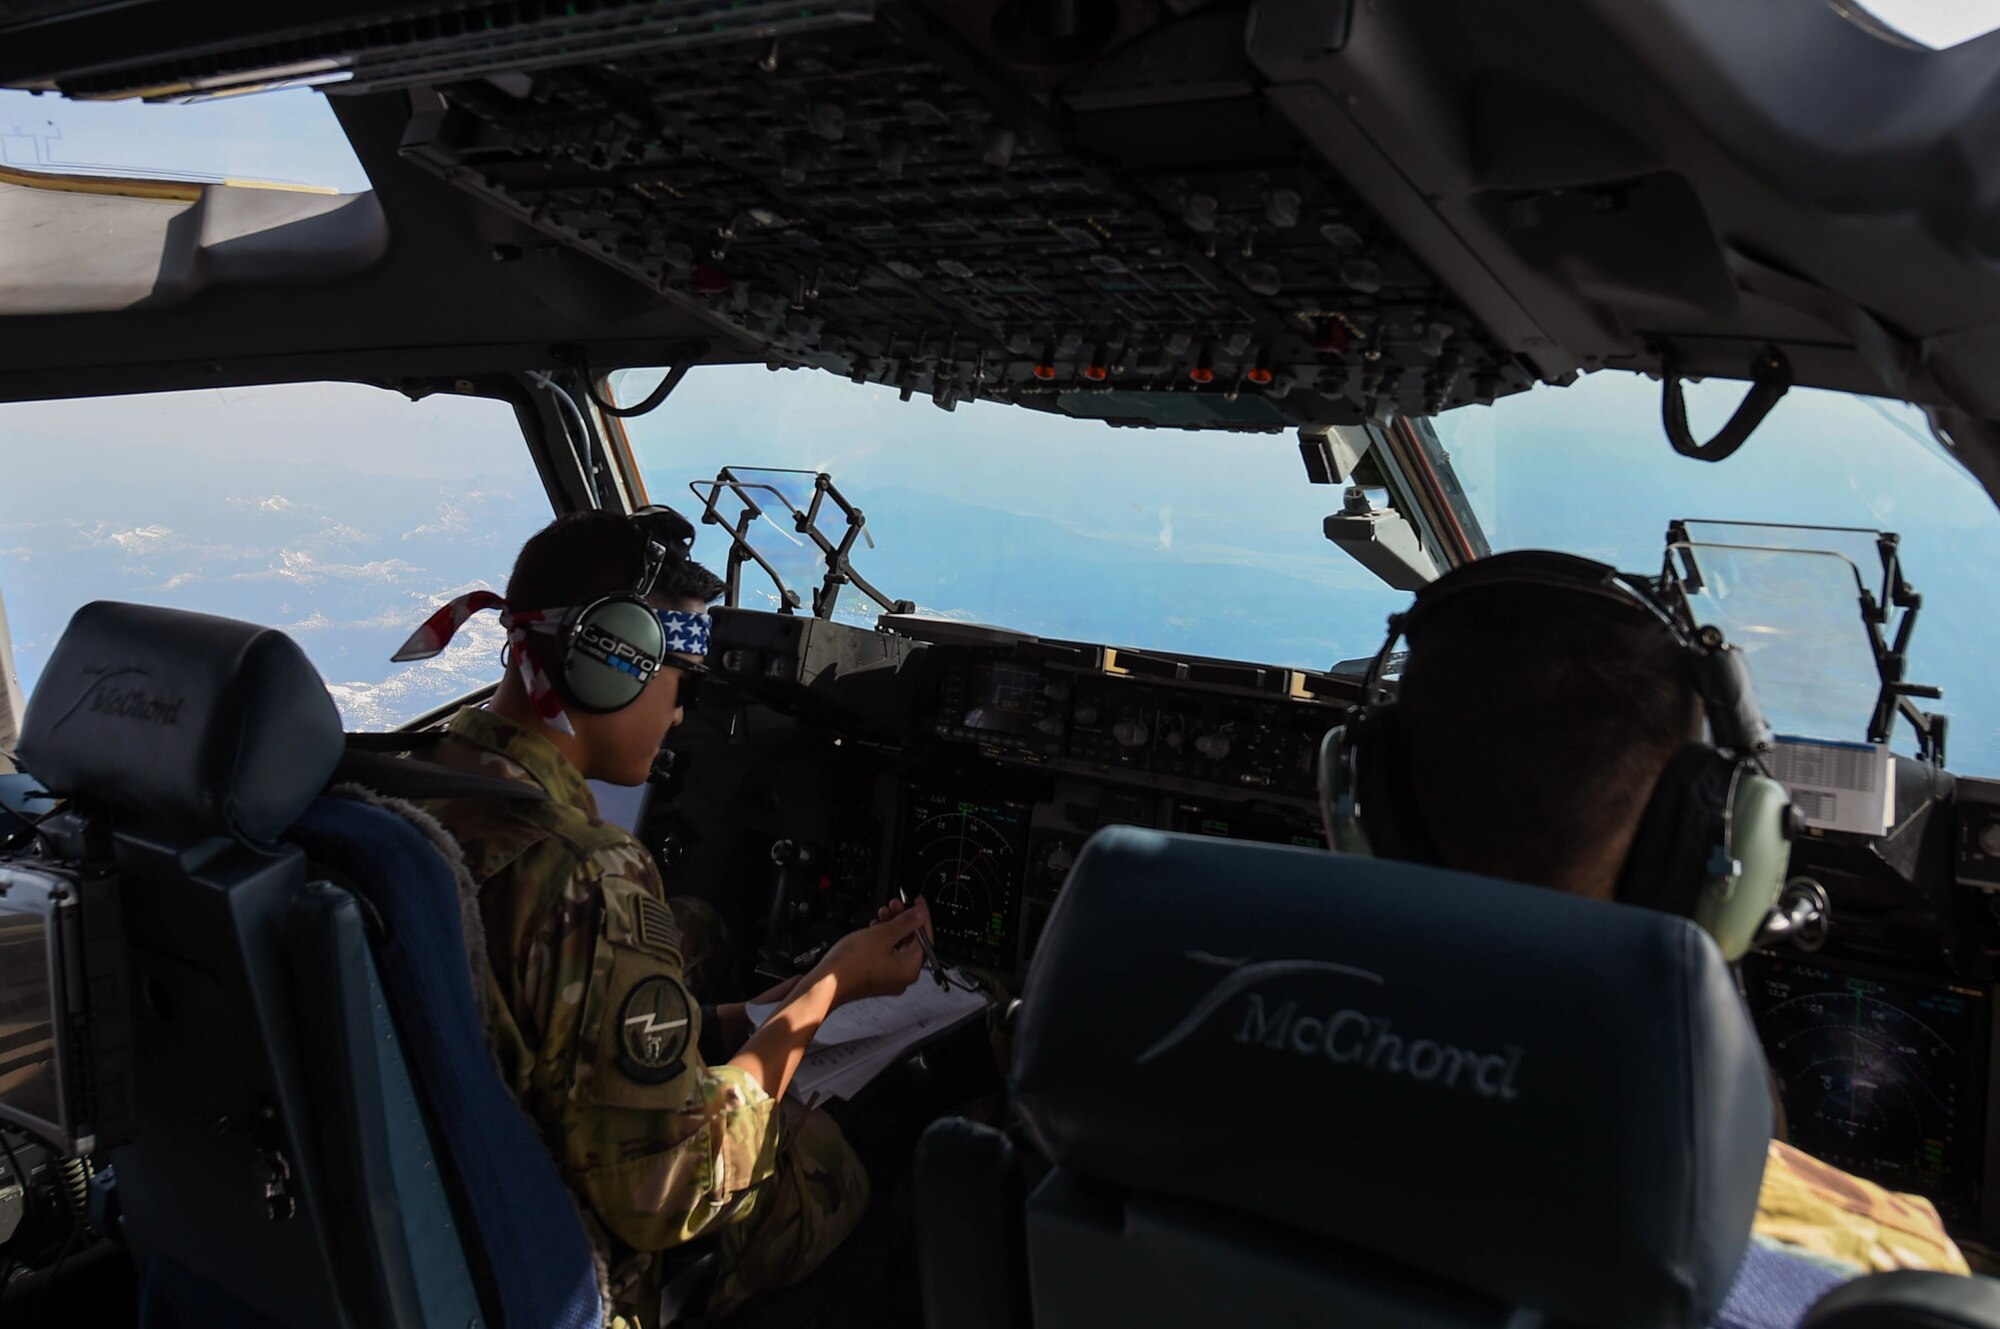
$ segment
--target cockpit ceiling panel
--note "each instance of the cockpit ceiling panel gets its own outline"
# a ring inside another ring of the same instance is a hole
[[[2000,34],[1939,53],[1883,43],[1820,0],[1546,0],[1509,7],[1476,0],[741,0],[502,0],[386,6],[379,0],[134,0],[86,6],[0,0],[0,83],[88,97],[215,95],[283,80],[316,82],[351,107],[407,119],[398,147],[356,144],[377,186],[414,166],[444,181],[496,228],[572,251],[682,325],[712,330],[715,356],[819,367],[950,405],[987,397],[1114,422],[1253,429],[1440,411],[1604,367],[1744,378],[1778,350],[1798,383],[1902,397],[1980,421],[2000,421],[1985,348],[2000,330]],[[428,225],[435,208],[391,209],[392,251]],[[468,298],[435,277],[410,298],[438,305]],[[550,319],[547,341],[578,339]]]
[[[910,12],[836,30],[770,42],[655,52],[600,67],[546,70],[530,79],[449,83],[419,98],[404,154],[663,292],[707,306],[765,346],[772,361],[810,365],[952,403],[988,397],[1056,408],[1096,392],[1131,402],[1137,392],[1271,399],[1284,407],[1204,412],[1213,425],[1276,428],[1290,419],[1354,421],[1365,414],[1429,412],[1527,387],[1533,380],[1288,125],[1247,88],[1141,114],[1120,106],[1056,119],[979,83]],[[1085,406],[1080,414],[1145,420],[1147,414]]]

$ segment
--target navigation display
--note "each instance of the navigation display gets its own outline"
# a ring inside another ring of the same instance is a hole
[[[1928,1196],[1948,1219],[1970,1220],[1977,1208],[1984,1095],[1982,1056],[1988,1036],[1987,998],[1981,991],[1864,975],[1820,965],[1752,953],[1743,963],[1748,1000],[1787,1114],[1791,1144],[1830,1164],[1889,1187]]]
[[[1030,810],[1025,802],[969,800],[938,792],[918,791],[911,795],[909,827],[897,881],[913,896],[920,894],[928,901],[934,932],[946,956],[984,964],[1011,963]]]

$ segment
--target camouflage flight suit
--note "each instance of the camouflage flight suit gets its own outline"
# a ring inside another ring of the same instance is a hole
[[[1752,1233],[1755,1240],[1853,1276],[1871,1272],[1913,1268],[1963,1274],[1971,1271],[1930,1202],[1919,1196],[1894,1192],[1829,1166],[1788,1145],[1771,1141]]]
[[[693,992],[726,957],[721,918],[702,902],[681,897],[666,903],[652,858],[626,831],[601,821],[587,783],[553,744],[490,713],[468,707],[452,719],[446,740],[426,756],[443,764],[540,785],[548,803],[461,799],[429,805],[460,844],[476,881],[490,954],[495,1033],[502,1070],[537,1123],[607,1260],[615,1309],[630,1329],[655,1329],[662,1282],[653,1253],[711,1233],[717,1234],[721,1265],[705,1311],[718,1315],[760,1293],[795,1282],[820,1263],[852,1229],[867,1201],[867,1174],[835,1124],[826,1116],[775,1103],[751,1076],[729,1065],[707,1066],[698,1051],[700,1012]]]

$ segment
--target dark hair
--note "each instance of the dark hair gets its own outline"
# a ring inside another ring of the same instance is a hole
[[[1547,587],[1500,587],[1438,606],[1409,640],[1397,701],[1420,815],[1445,866],[1536,884],[1568,887],[1602,855],[1607,838],[1638,818],[1669,759],[1693,738],[1696,698],[1683,653],[1662,625],[1639,612]]]
[[[521,610],[562,608],[630,590],[644,571],[648,536],[661,539],[671,553],[652,590],[652,599],[693,599],[708,604],[721,594],[725,586],[715,575],[685,556],[683,544],[671,537],[674,523],[684,532],[685,522],[598,511],[562,514],[523,544],[505,589],[508,603]]]

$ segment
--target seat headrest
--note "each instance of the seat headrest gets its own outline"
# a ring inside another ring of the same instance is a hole
[[[77,610],[36,685],[26,713],[18,751],[23,765],[53,792],[165,820],[192,834],[223,834],[259,842],[275,840],[323,787],[343,751],[341,719],[320,677],[294,641],[277,631],[210,615],[112,602],[95,602]]]
[[[1112,827],[1088,843],[1058,901],[1032,965],[1016,1039],[1013,1090],[1026,1122],[1059,1167],[1135,1190],[1190,1197],[1364,1250],[1446,1281],[1580,1325],[1706,1326],[1726,1295],[1748,1239],[1771,1123],[1762,1053],[1728,970],[1712,941],[1686,919],[1406,863]]]

